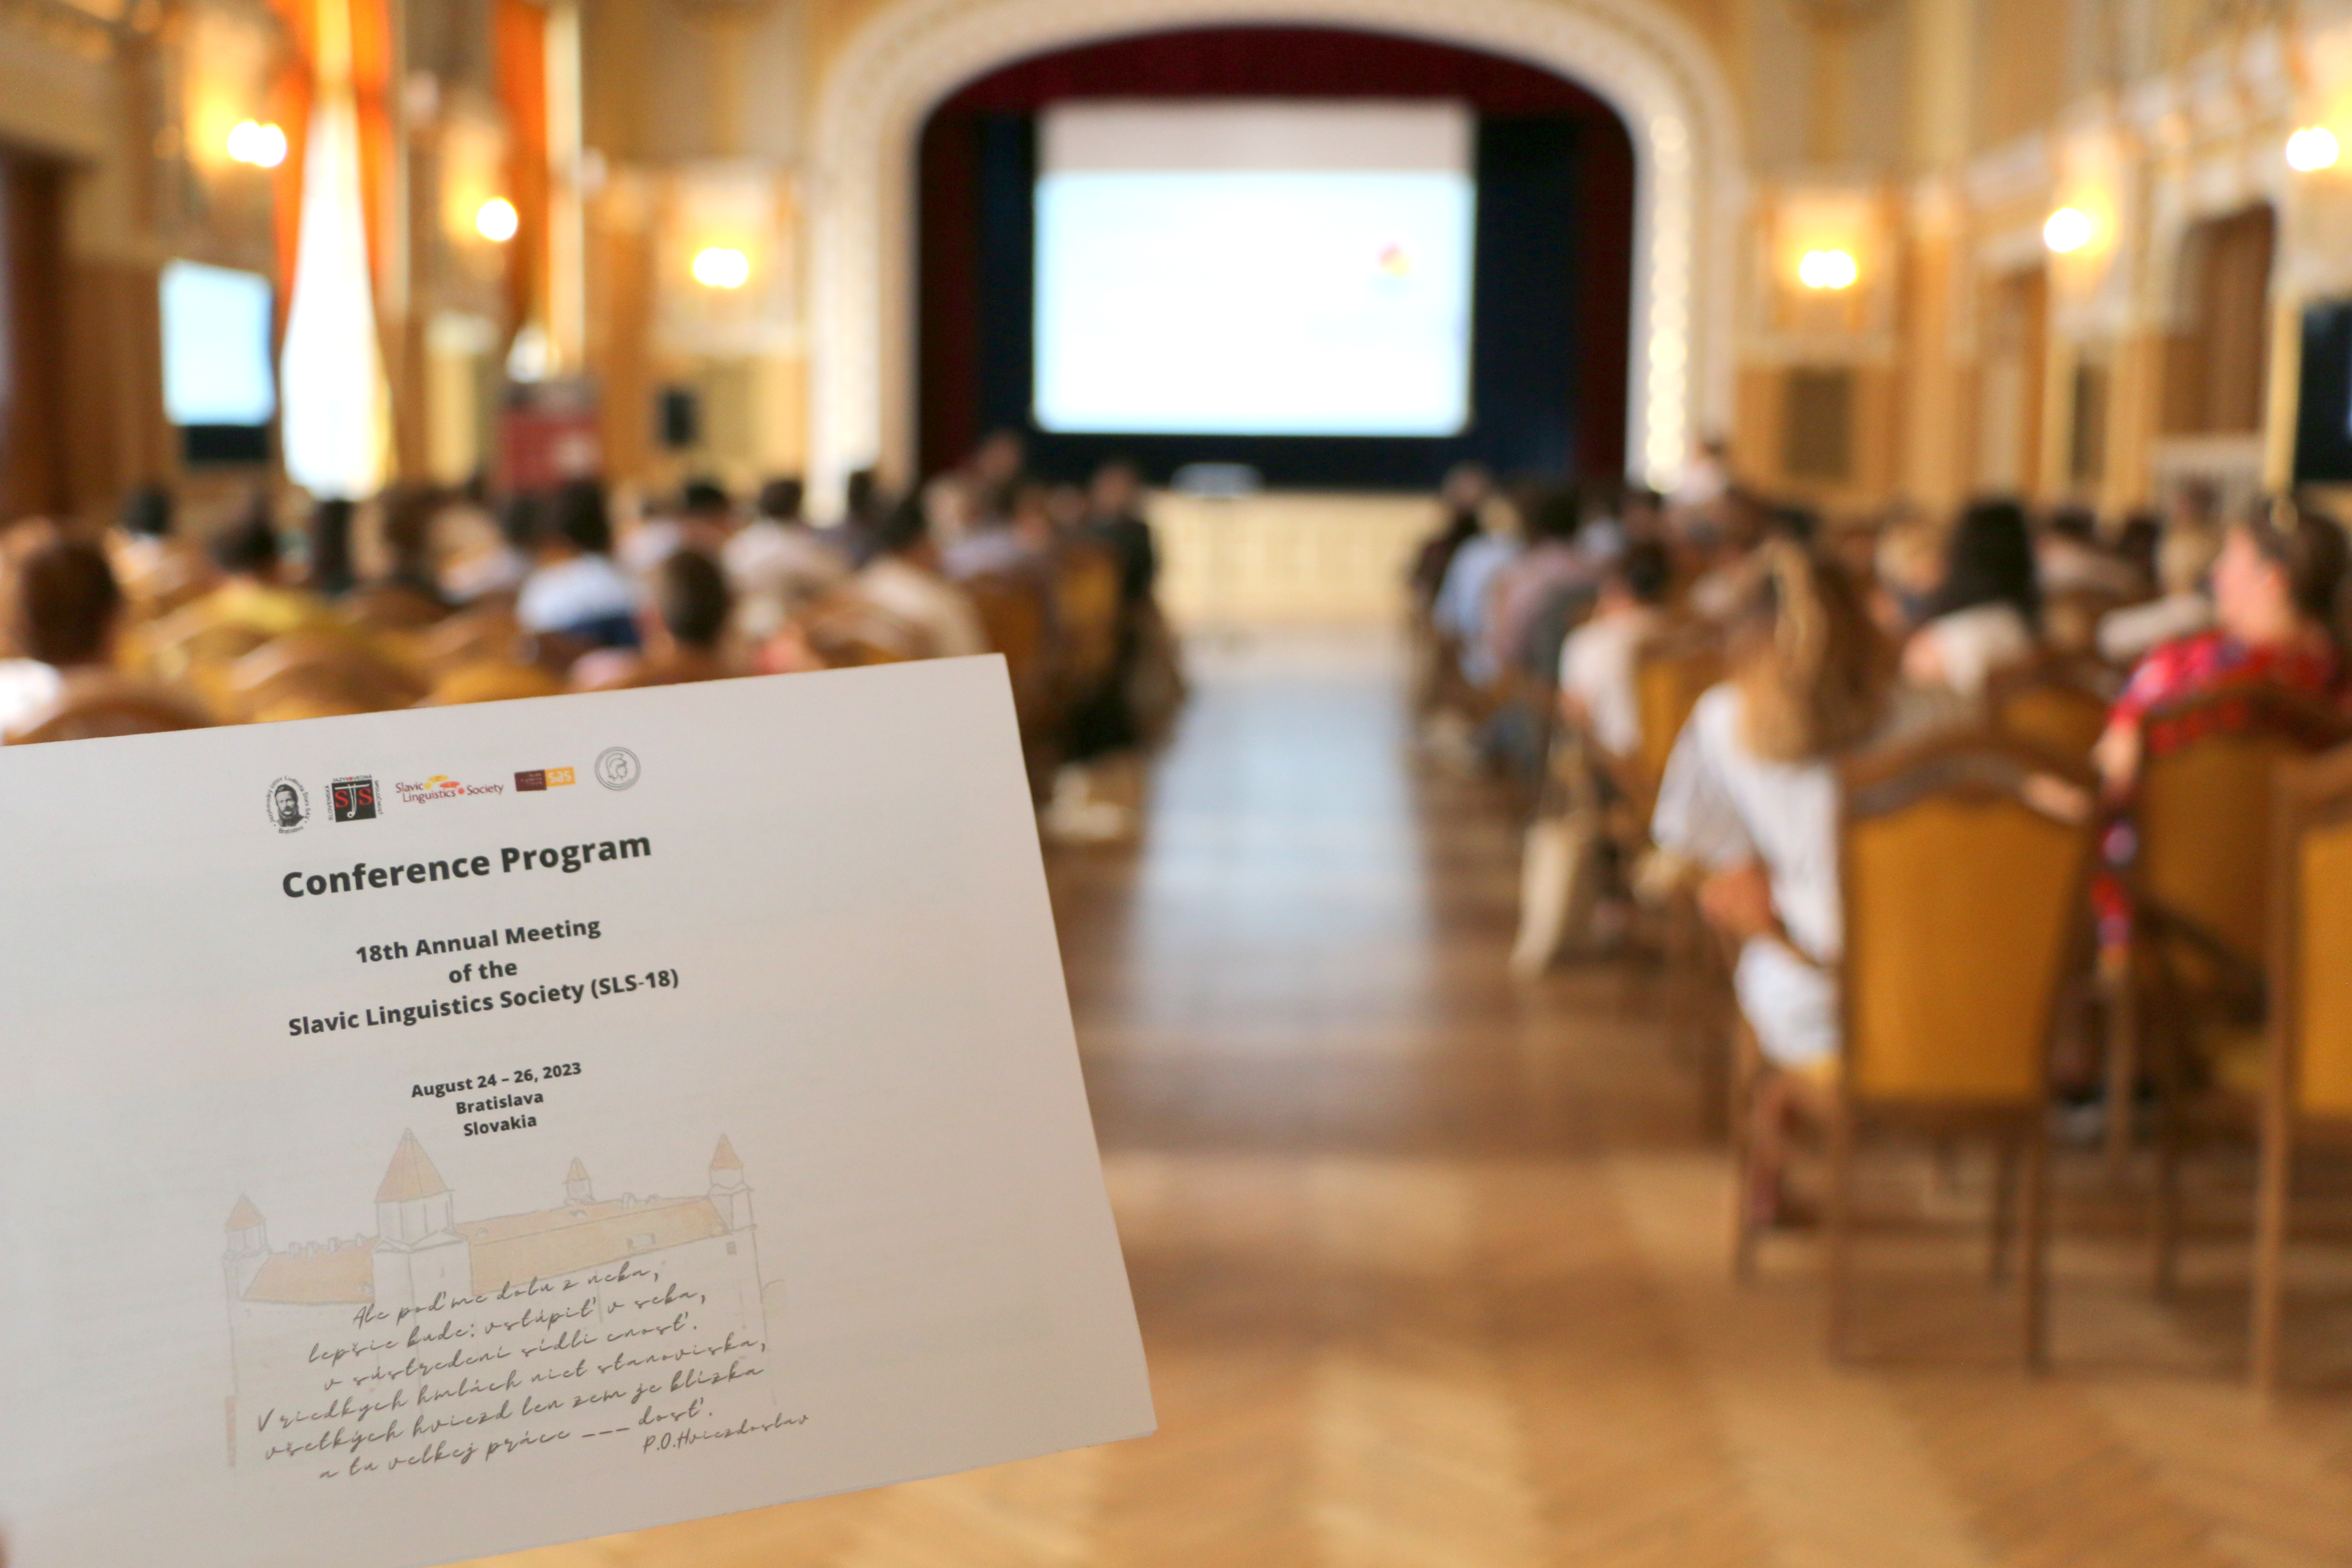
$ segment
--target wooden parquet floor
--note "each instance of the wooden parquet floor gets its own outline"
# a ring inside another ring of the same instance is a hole
[[[499,1560],[507,1568],[1288,1568],[1761,1567],[1790,1568],[2261,1568],[2352,1563],[2352,1396],[2338,1377],[2267,1411],[2240,1390],[2244,1243],[2223,1229],[2197,1252],[2181,1298],[2158,1305],[2144,1289],[2131,1210],[2107,1197],[2086,1161],[2063,1168],[2054,1376],[2031,1383],[2009,1361],[2012,1298],[1986,1289],[1975,1224],[1984,1177],[1971,1163],[1884,1161],[1878,1195],[1943,1223],[1867,1248],[1869,1359],[1840,1367],[1822,1354],[1818,1258],[1803,1241],[1775,1243],[1751,1287],[1727,1278],[1724,1159],[1700,1134],[1693,1075],[1664,1048],[1655,977],[1630,965],[1588,964],[1526,986],[1503,972],[1515,907],[1516,828],[1496,793],[1414,759],[1392,649],[1378,638],[1271,637],[1195,651],[1200,688],[1138,847],[1055,852],[1053,879],[1087,1075],[1154,1379],[1160,1433],[1129,1444]],[[2349,1343],[2347,1314],[2322,1302],[2299,1322],[2304,1340]],[[2206,1201],[2225,1220],[2243,1209],[2243,1169],[2224,1166]]]

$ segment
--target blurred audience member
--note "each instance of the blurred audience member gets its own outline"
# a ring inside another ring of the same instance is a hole
[[[2204,631],[2213,624],[2213,607],[2206,581],[2221,548],[2221,531],[2201,522],[2181,520],[2166,530],[2157,548],[2157,574],[2163,594],[2157,599],[2107,612],[2098,625],[2098,650],[2103,658],[2116,664],[2133,664],[2160,644]]]
[[[551,498],[544,523],[534,531],[534,568],[522,584],[516,606],[517,618],[527,631],[561,636],[592,647],[636,647],[640,639],[635,615],[642,597],[636,585],[612,560],[612,531],[604,488],[593,479],[566,481]]]
[[[720,557],[730,586],[739,601],[738,622],[742,634],[754,643],[767,641],[787,622],[846,580],[848,563],[802,516],[803,487],[798,479],[782,478],[769,480],[759,492],[755,519],[726,542]]]
[[[1949,539],[1942,580],[1926,605],[1926,620],[1905,644],[1902,663],[1904,676],[1916,686],[1946,688],[1971,700],[1981,695],[1992,672],[2031,659],[2036,648],[2040,605],[2032,543],[2022,509],[2011,500],[1990,500],[1969,506]]]
[[[978,613],[966,595],[939,572],[939,553],[929,536],[927,512],[919,498],[909,498],[897,507],[877,532],[875,558],[855,578],[856,591],[870,604],[918,633],[929,657],[955,657],[987,652],[987,642]]]
[[[1822,1106],[1837,1060],[1840,1005],[1835,975],[1843,939],[1838,863],[1836,759],[1919,721],[1893,704],[1890,661],[1858,590],[1841,571],[1787,541],[1762,545],[1728,624],[1730,679],[1704,694],[1673,748],[1652,827],[1661,848],[1704,869],[1700,903],[1709,921],[1739,945],[1733,981],[1741,1008],[1775,1073],[1756,1096],[1756,1187],[1746,1195],[1751,1223],[1767,1223],[1781,1215],[1781,1146],[1790,1110]]]
[[[947,576],[961,581],[989,574],[1034,575],[1045,563],[1045,550],[1052,537],[1052,526],[1046,511],[1046,491],[1043,486],[1025,482],[1016,487],[1007,511],[984,515],[971,531],[941,551],[941,566]]]
[[[2100,546],[2095,515],[2084,508],[2060,508],[2046,519],[2034,550],[2041,592],[2049,595],[2086,592],[2135,600],[2147,591],[2147,580],[2129,562]]]
[[[147,706],[174,714],[187,727],[205,723],[202,714],[173,694],[122,677],[114,668],[124,610],[123,595],[103,550],[94,543],[68,537],[47,523],[37,522],[14,531],[0,556],[0,629],[17,657],[0,658],[0,737],[24,733],[69,705],[100,696],[133,693]]]
[[[215,563],[226,580],[197,605],[204,617],[215,624],[244,626],[269,637],[323,624],[332,618],[323,601],[311,594],[282,584],[281,544],[267,497],[256,494],[243,517],[212,540],[211,549]]]
[[[2334,691],[2342,666],[2333,623],[2347,567],[2347,535],[2334,521],[2279,499],[2228,529],[2211,570],[2214,628],[2159,646],[2142,658],[2113,710],[2095,756],[2109,796],[2124,798],[2137,779],[2143,754],[2142,720],[2166,703],[2216,688],[2265,683],[2320,696]]]
[[[1534,633],[1549,610],[1565,595],[1591,592],[1598,578],[1595,567],[1578,545],[1582,521],[1580,495],[1572,486],[1541,496],[1527,519],[1524,549],[1498,571],[1492,584],[1486,636],[1486,660],[1494,669],[1531,668],[1535,660],[1547,667],[1558,658],[1557,647],[1535,648]]]
[[[1481,533],[1455,549],[1440,590],[1432,617],[1438,632],[1454,643],[1461,673],[1474,687],[1488,687],[1501,672],[1491,658],[1488,634],[1495,582],[1522,551],[1518,516],[1511,502],[1496,495],[1483,508]]]
[[[572,682],[578,689],[610,689],[687,683],[722,678],[731,674],[719,649],[732,604],[725,576],[718,563],[700,550],[683,547],[666,557],[652,573],[651,599],[640,611],[642,653],[612,647],[584,655],[574,667]]]
[[[1928,616],[1930,602],[1941,579],[1948,543],[1948,531],[1924,511],[1905,511],[1890,518],[1879,531],[1873,549],[1873,616],[1884,632],[1898,645]]]
[[[516,592],[530,573],[545,512],[544,499],[529,491],[509,495],[498,510],[494,535],[479,529],[478,517],[445,517],[436,527],[461,536],[442,545],[447,552],[438,576],[440,590],[448,601],[467,605],[492,595]]]
[[[1442,519],[1439,529],[1418,548],[1408,578],[1414,608],[1425,619],[1432,612],[1455,552],[1480,533],[1480,510],[1492,490],[1491,477],[1484,467],[1475,463],[1460,463],[1447,472],[1439,493]]]
[[[1635,755],[1642,739],[1633,670],[1641,650],[1665,625],[1664,604],[1671,584],[1672,561],[1663,542],[1640,539],[1626,547],[1605,569],[1593,613],[1564,641],[1559,660],[1559,695],[1564,718],[1588,733],[1602,750],[1619,758]]]

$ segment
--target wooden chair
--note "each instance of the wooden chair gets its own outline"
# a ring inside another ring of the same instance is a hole
[[[249,719],[296,698],[334,711],[368,711],[406,707],[420,700],[430,688],[415,675],[361,638],[339,632],[301,631],[276,637],[236,660],[228,672],[226,689],[237,711]]]
[[[991,648],[1004,656],[1033,794],[1043,802],[1058,762],[1062,695],[1055,679],[1056,637],[1047,582],[1034,574],[1006,572],[980,574],[962,583],[980,617]]]
[[[2082,587],[2050,595],[2042,606],[2043,638],[2048,647],[2062,653],[2088,656],[2096,653],[2098,624],[2106,615],[2133,602],[2129,597],[2107,589]]]
[[[372,584],[354,590],[335,605],[338,617],[345,624],[368,633],[413,633],[433,626],[450,616],[449,607],[419,588],[399,582]]]
[[[2158,1089],[2153,1230],[2158,1287],[2168,1289],[2174,1277],[2179,1229],[2178,1173],[2185,1142],[2195,1125],[2249,1127],[2263,1073],[2259,1019],[2272,906],[2267,887],[2275,775],[2280,765],[2352,738],[2352,728],[2330,708],[2296,693],[2259,686],[2205,692],[2157,710],[2142,724],[2147,751],[2128,808],[2138,852],[2128,880],[2135,931],[2127,961],[2111,978],[2115,987],[2106,1068],[2110,1165],[2119,1173],[2132,1148],[2134,1100],[2146,1067]]]
[[[811,610],[802,625],[809,647],[829,668],[854,668],[919,658],[928,655],[927,640],[919,630],[845,591],[828,596]]]
[[[1993,672],[1987,684],[1987,715],[1995,728],[2057,754],[2076,759],[2088,758],[2105,727],[2108,712],[2120,686],[2115,671],[2094,658],[2052,652],[2026,663]]]
[[[1711,627],[1686,626],[1660,637],[1644,648],[1635,663],[1634,685],[1641,733],[1639,749],[1621,778],[1644,817],[1652,811],[1669,755],[1689,715],[1705,691],[1725,679],[1725,660],[1720,640]]]
[[[2352,948],[2352,747],[2308,762],[2285,763],[2279,769],[2273,816],[2269,943],[2269,1069],[2261,1111],[2261,1163],[2252,1310],[2251,1382],[2265,1394],[2274,1390],[2279,1379],[2285,1255],[2291,1231],[2294,1175],[2299,1150],[2306,1142],[2352,1147],[2352,970],[2344,960]]]
[[[1074,539],[1065,543],[1055,561],[1053,594],[1055,620],[1060,633],[1056,683],[1064,707],[1074,710],[1097,698],[1118,677],[1122,652],[1124,608],[1119,560],[1108,548],[1092,540]]]
[[[2011,1173],[2023,1163],[2023,1351],[2029,1367],[2046,1362],[2047,1049],[2063,979],[2084,929],[2079,917],[2093,847],[2088,769],[2056,776],[2045,757],[1994,732],[1937,737],[1897,754],[1858,758],[1843,768],[1839,849],[1846,946],[1839,968],[1843,1048],[1831,1110],[1828,1223],[1831,1351],[1841,1353],[1849,1342],[1856,1225],[1853,1187],[1857,1148],[1865,1132],[1896,1127],[1949,1138],[1979,1133],[1994,1141],[2001,1173],[1993,1202],[1994,1270],[1998,1276],[2008,1235]]]
[[[437,672],[473,667],[487,661],[511,661],[517,659],[525,637],[509,603],[496,602],[471,606],[415,633],[409,646],[412,655],[422,668]]]
[[[443,669],[436,676],[432,689],[418,706],[451,706],[559,695],[568,690],[562,678],[541,666],[505,658],[485,658]]]

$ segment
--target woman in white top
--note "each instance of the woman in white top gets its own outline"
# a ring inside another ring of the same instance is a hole
[[[1672,751],[1651,830],[1659,847],[1701,868],[1700,904],[1709,921],[1740,943],[1733,979],[1738,1001],[1774,1072],[1757,1098],[1750,1218],[1766,1223],[1780,1210],[1780,1152],[1789,1112],[1819,1100],[1834,1069],[1840,1038],[1835,967],[1843,948],[1837,852],[1838,794],[1835,758],[1912,727],[1922,715],[1914,707],[1896,714],[1891,658],[1860,592],[1842,571],[1788,541],[1761,547],[1729,625],[1730,679],[1703,695]]]
[[[2013,500],[1992,500],[1972,504],[1950,536],[1943,581],[1928,603],[1926,619],[1906,643],[1901,668],[1906,679],[1917,686],[1945,688],[1971,701],[1980,696],[1994,671],[2030,660],[2037,646],[2040,606],[2032,544],[2022,509]]]

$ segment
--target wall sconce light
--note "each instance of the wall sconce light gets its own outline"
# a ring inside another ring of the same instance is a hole
[[[495,243],[503,244],[512,239],[519,230],[519,215],[513,205],[503,197],[492,197],[482,204],[476,215],[476,227],[482,237]]]
[[[2331,167],[2336,163],[2340,150],[2337,137],[2328,129],[2319,126],[2309,126],[2295,130],[2285,142],[2285,160],[2290,168],[2300,173],[2309,173]]]
[[[226,138],[226,152],[233,161],[266,169],[279,166],[288,155],[289,144],[284,132],[275,124],[247,120],[230,129]]]
[[[703,249],[692,260],[692,273],[697,281],[709,288],[731,289],[742,287],[750,276],[750,261],[740,249],[715,247]]]
[[[1849,252],[1840,249],[1818,249],[1806,252],[1799,261],[1798,279],[1806,289],[1819,290],[1841,290],[1850,287],[1858,279],[1858,268],[1855,259]]]
[[[2045,247],[2053,253],[2069,253],[2080,249],[2089,242],[2093,232],[2092,219],[2079,209],[2069,206],[2060,208],[2049,216],[2042,231]]]

